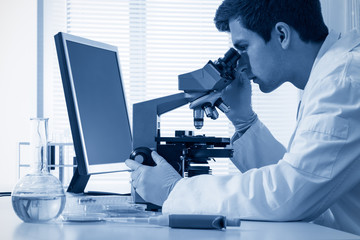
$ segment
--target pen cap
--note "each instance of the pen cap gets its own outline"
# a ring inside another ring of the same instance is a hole
[[[204,229],[225,229],[226,227],[226,218],[225,216],[217,215],[196,215],[173,214],[169,215],[169,227],[176,228],[183,228]]]
[[[227,226],[240,227],[241,223],[241,219],[239,218],[233,218],[231,219],[227,218],[226,220],[226,224]]]
[[[149,224],[151,224],[163,226],[169,226],[169,216],[167,215],[159,215],[161,216],[150,217],[148,220]]]

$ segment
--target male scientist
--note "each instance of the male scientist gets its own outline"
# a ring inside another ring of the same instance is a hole
[[[145,166],[129,159],[125,162],[132,170],[132,182],[137,191],[145,200],[163,206],[163,213],[223,214],[230,217],[238,217],[244,219],[278,221],[312,221],[316,223],[360,235],[360,33],[353,31],[344,35],[328,30],[323,21],[319,0],[225,0],[218,8],[215,18],[216,27],[221,31],[231,32],[233,45],[248,63],[239,63],[238,78],[221,93],[221,97],[226,104],[230,106],[230,110],[226,115],[235,127],[236,131],[231,141],[234,151],[233,162],[240,171],[237,175],[220,176],[204,175],[184,179],[160,156],[155,151],[151,154],[158,166],[153,167]],[[259,85],[262,92],[271,92],[285,82],[289,82],[303,91],[302,98],[298,108],[296,128],[286,149],[274,138],[252,110],[250,80]],[[204,98],[191,103],[191,108],[201,103]],[[205,98],[212,99],[215,94],[211,94]]]

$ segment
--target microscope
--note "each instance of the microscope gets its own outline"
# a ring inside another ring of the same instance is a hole
[[[236,71],[237,63],[241,56],[235,49],[230,48],[223,57],[214,62],[210,60],[203,68],[187,73],[178,76],[178,89],[184,92],[134,104],[133,107],[133,149],[130,158],[135,160],[145,165],[154,166],[156,165],[151,156],[151,151],[156,150],[163,157],[167,160],[182,177],[189,177],[201,174],[211,174],[211,170],[208,165],[208,161],[214,158],[228,158],[233,156],[233,150],[228,147],[231,139],[227,138],[209,137],[202,135],[195,136],[192,131],[175,131],[175,137],[160,137],[160,116],[165,113],[192,102],[213,92],[220,92],[234,80]],[[205,103],[193,109],[194,125],[195,129],[202,129],[204,120],[204,113],[208,117],[215,119],[219,116],[215,107],[224,112],[228,111],[228,108],[219,97],[214,104]],[[135,202],[142,203],[145,201],[135,192]],[[158,208],[153,204],[154,209]],[[151,205],[147,207],[151,209]]]

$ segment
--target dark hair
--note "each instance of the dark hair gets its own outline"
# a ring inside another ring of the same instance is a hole
[[[328,29],[324,23],[319,0],[224,0],[217,10],[214,20],[218,30],[230,32],[229,25],[229,20],[234,19],[238,20],[242,23],[244,27],[258,34],[267,42],[270,40],[272,31],[277,22],[283,22],[295,29],[298,33],[302,41],[307,42],[319,42],[324,40],[328,34]]]

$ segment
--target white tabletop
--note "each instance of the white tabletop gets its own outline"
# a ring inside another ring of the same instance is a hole
[[[174,240],[179,239],[183,240],[198,239],[250,239],[259,240],[284,239],[288,240],[297,239],[301,240],[320,239],[342,239],[360,239],[360,236],[358,236],[313,224],[301,222],[282,222],[266,222],[242,221],[241,227],[229,227],[224,231],[213,230],[173,229],[172,228],[148,225],[102,222],[86,223],[55,222],[43,224],[36,224],[24,223],[17,217],[12,208],[11,203],[11,197],[0,197],[0,227],[0,240],[9,240],[14,239],[18,240],[27,239],[55,239],[78,240],[99,239],[103,240],[114,239],[122,239],[126,240],[139,239],[157,239],[155,240],[169,239]]]

